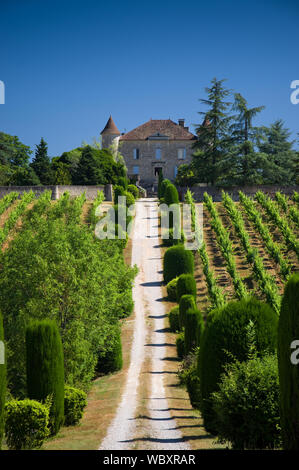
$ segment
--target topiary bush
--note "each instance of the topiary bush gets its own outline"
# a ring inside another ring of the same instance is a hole
[[[176,302],[177,298],[177,282],[178,278],[176,277],[169,282],[166,287],[167,290],[168,300]]]
[[[181,330],[185,325],[185,317],[188,310],[196,310],[196,304],[193,295],[187,294],[181,297],[179,304],[179,322]]]
[[[174,229],[172,228],[168,229],[170,230],[166,230],[163,232],[162,239],[163,245],[169,247],[167,246],[172,246],[182,244],[184,244],[185,240],[185,236],[182,230],[181,233],[180,238],[173,238],[174,236]]]
[[[278,332],[278,357],[279,371],[281,410],[281,420],[283,443],[284,449],[291,450],[299,450],[299,384],[298,343],[291,346],[294,341],[299,340],[299,274],[297,273],[290,278],[285,286],[281,307]],[[292,352],[295,357],[291,360]]]
[[[160,171],[158,177],[158,197],[160,200],[162,189],[162,184],[163,180],[164,180],[162,171]]]
[[[194,260],[193,255],[191,250],[186,250],[183,245],[177,245],[172,247],[168,248],[164,255],[163,264],[163,272],[164,280],[166,284],[176,277],[182,274],[187,273],[194,274]]]
[[[4,336],[2,316],[0,312],[0,451],[1,447],[4,429],[4,412],[6,392],[6,370],[5,357]]]
[[[177,305],[171,309],[168,315],[169,323],[171,331],[174,332],[180,331],[179,316],[179,306]]]
[[[6,417],[5,422],[5,432],[7,444],[10,450],[26,450],[40,448],[45,440],[50,435],[49,426],[49,410],[48,406],[37,401],[27,399],[20,401],[11,401],[5,404],[5,413]]]
[[[125,191],[124,195],[126,198],[126,206],[129,207],[135,204],[135,200],[134,195],[130,192],[129,191]]]
[[[127,189],[129,193],[130,192],[134,197],[134,199],[138,199],[139,195],[139,191],[137,187],[135,185],[131,184],[129,184]]]
[[[51,397],[50,419],[50,428],[52,434],[56,434],[63,423],[64,419],[64,362],[62,344],[57,324],[53,320],[45,319],[46,320],[34,321],[26,328],[26,357],[27,389],[29,398],[39,401],[46,401],[48,397]]]
[[[185,329],[184,333],[185,355],[189,354],[193,350],[200,345],[200,340],[204,327],[204,323],[203,318],[201,312],[197,309],[188,309],[184,316],[184,323]]]
[[[181,229],[180,220],[181,211],[180,213],[179,198],[178,193],[176,187],[172,184],[168,184],[165,190],[164,196],[163,198],[164,202],[168,207],[169,211],[167,211],[167,216],[169,217],[169,221],[168,224],[170,229],[174,227],[174,226],[178,226],[178,231],[179,233]],[[164,218],[162,220],[164,224],[165,223]]]
[[[163,179],[163,181],[161,183],[160,198],[159,196],[160,202],[162,197],[163,199],[163,203],[164,201],[164,196],[166,189],[166,187],[170,184],[172,184],[170,180],[168,179]]]
[[[267,355],[260,358],[254,358],[246,362],[236,362],[227,366],[219,384],[219,391],[212,394],[212,404],[215,415],[218,437],[221,442],[229,442],[233,449],[272,449],[280,446],[281,441],[279,407],[279,388],[277,359],[276,355]]]
[[[123,365],[122,351],[121,332],[120,327],[116,326],[107,339],[105,344],[102,349],[99,353],[98,363],[96,369],[99,374],[106,374],[115,372],[121,369]]]
[[[176,343],[177,355],[179,359],[183,359],[184,355],[184,333],[182,332],[177,336],[176,341]]]
[[[198,366],[198,371],[200,380],[201,394],[201,409],[206,429],[212,433],[216,433],[214,418],[215,418],[211,402],[211,393],[218,391],[220,377],[224,370],[225,365],[235,360],[244,361],[248,358],[248,326],[251,321],[254,326],[254,331],[257,353],[261,356],[268,352],[272,353],[276,350],[277,344],[277,334],[278,316],[269,305],[254,298],[244,300],[229,302],[226,306],[216,309],[209,313],[205,327],[201,339]]]
[[[79,389],[65,385],[65,390],[64,402],[65,418],[65,425],[70,426],[75,425],[79,423],[83,415],[83,411],[87,404],[87,396],[85,392]]]
[[[113,187],[114,195],[114,201],[117,205],[118,201],[118,197],[120,196],[124,196],[125,194],[125,190],[122,186],[116,185]]]
[[[176,188],[173,184],[169,183],[171,184],[167,184],[164,194],[162,197],[164,197],[164,202],[169,206],[172,204],[179,204],[179,197],[178,192]]]
[[[189,274],[183,274],[179,276],[177,284],[177,301],[179,302],[182,295],[189,294],[194,296],[195,302],[196,300],[197,289],[196,282],[193,275]]]

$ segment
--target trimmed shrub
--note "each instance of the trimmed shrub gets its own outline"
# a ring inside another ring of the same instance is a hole
[[[125,190],[122,186],[116,185],[113,187],[114,193],[114,201],[116,205],[118,202],[118,197],[120,196],[124,196],[125,194]]]
[[[3,436],[4,428],[4,411],[6,392],[6,368],[5,359],[4,340],[4,336],[2,316],[0,312],[0,451],[1,449],[1,445]]]
[[[176,224],[178,224],[180,220],[180,214],[181,214],[180,210],[178,193],[176,187],[172,184],[168,184],[165,191],[164,198],[164,203],[170,208],[168,209],[173,209],[174,213],[171,210],[169,213],[169,227],[170,229],[174,227],[174,223],[176,220]],[[180,229],[180,224],[178,228]]]
[[[101,374],[106,374],[115,372],[121,369],[123,365],[122,350],[121,333],[121,329],[117,326],[111,334],[109,338],[107,338],[106,344],[101,352],[100,352],[97,366],[96,371]]]
[[[177,355],[179,359],[183,359],[184,355],[184,333],[182,332],[177,336],[176,341],[176,343]]]
[[[278,357],[279,371],[281,410],[281,420],[283,444],[284,449],[289,450],[299,450],[299,369],[298,362],[298,343],[292,348],[292,342],[299,339],[299,273],[292,276],[288,281],[285,287],[284,295],[282,300],[278,332]],[[295,362],[292,362],[290,357],[293,351]]]
[[[167,283],[176,277],[182,274],[187,273],[193,274],[194,270],[194,260],[193,255],[191,250],[185,250],[184,245],[177,245],[172,247],[168,248],[164,255],[163,264],[163,269],[164,281]]]
[[[160,171],[158,177],[158,197],[160,200],[162,188],[162,184],[163,180],[164,180],[162,171]]]
[[[131,192],[127,191],[125,191],[124,195],[126,198],[126,206],[129,207],[130,207],[130,206],[135,204],[135,200],[134,196]]]
[[[139,196],[139,192],[138,188],[134,185],[133,184],[129,184],[127,189],[129,193],[130,192],[134,197],[134,199],[137,199]]]
[[[185,354],[189,354],[194,348],[200,346],[200,338],[204,327],[204,323],[203,318],[201,312],[197,309],[188,309],[184,317],[184,322],[185,330],[184,334]]]
[[[196,301],[196,297],[197,291],[196,282],[193,275],[189,274],[183,274],[179,276],[177,284],[177,301],[179,302],[182,295],[189,294],[194,296],[195,301]]]
[[[83,415],[83,411],[87,404],[87,396],[85,392],[79,389],[65,385],[65,390],[64,403],[65,421],[65,425],[70,426],[75,425],[79,423]]]
[[[164,233],[166,237],[166,233],[168,232],[168,237],[170,238],[163,238],[162,236],[162,241],[164,246],[172,246],[182,244],[184,244],[185,240],[185,236],[183,232],[184,231],[181,231],[181,235],[179,239],[175,238],[173,238],[173,234],[174,230],[173,228],[168,229],[170,230],[166,230]]]
[[[181,297],[179,304],[179,320],[181,330],[185,325],[185,318],[186,314],[189,309],[194,310],[196,310],[196,304],[193,295],[187,294]]]
[[[179,199],[178,192],[175,186],[171,183],[167,185],[163,196],[164,198],[164,202],[169,206],[172,204],[179,204]]]
[[[49,435],[49,410],[48,406],[37,401],[27,399],[20,401],[11,401],[5,404],[5,413],[6,417],[5,424],[5,432],[7,444],[10,450],[26,450],[40,448],[45,440]]]
[[[276,350],[277,344],[277,334],[278,316],[269,305],[254,298],[229,302],[226,306],[216,309],[209,313],[205,327],[201,339],[198,367],[199,373],[201,392],[201,409],[206,429],[212,433],[216,432],[214,420],[214,415],[211,402],[211,393],[218,391],[220,377],[224,370],[225,365],[235,360],[244,361],[248,359],[248,325],[252,322],[254,326],[255,341],[257,353],[261,356],[268,352],[272,353]]]
[[[166,189],[166,187],[170,184],[172,184],[170,180],[168,179],[163,179],[162,183],[161,184],[161,190],[160,201],[162,197],[163,199],[163,203],[164,201],[164,196]]]
[[[168,315],[170,328],[172,332],[175,332],[180,331],[179,316],[179,306],[177,305],[171,309]]]
[[[26,329],[26,360],[27,382],[27,389],[29,398],[39,401],[46,401],[48,397],[51,397],[50,419],[50,428],[52,434],[56,434],[63,423],[64,419],[64,363],[62,343],[57,325],[54,321],[46,319],[39,321],[33,321]]]
[[[171,301],[172,301],[176,302],[177,298],[177,282],[178,278],[174,278],[168,283],[166,288],[167,290],[168,299]]]
[[[212,394],[212,403],[216,419],[218,438],[223,442],[230,442],[233,449],[272,449],[280,446],[279,387],[277,361],[276,355],[268,355],[261,358],[255,358],[243,363],[236,362],[227,366],[226,371],[219,385],[219,391]]]

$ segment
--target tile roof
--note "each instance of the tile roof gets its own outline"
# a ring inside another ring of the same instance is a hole
[[[101,135],[104,134],[111,134],[120,135],[120,133],[113,120],[111,114],[110,116],[106,124],[106,125],[103,130],[102,129]]]
[[[195,140],[196,136],[190,132],[184,127],[180,125],[169,119],[165,120],[151,120],[141,125],[129,132],[121,136],[119,140],[146,140],[150,137],[153,136],[157,137],[157,134],[162,136],[167,136],[171,140]]]

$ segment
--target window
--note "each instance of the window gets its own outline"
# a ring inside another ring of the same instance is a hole
[[[176,165],[174,168],[174,178],[176,178],[178,170],[178,168]]]
[[[137,160],[138,158],[139,160],[139,150],[138,148],[134,148],[133,151],[133,158]]]
[[[186,148],[179,148],[178,151],[178,159],[185,159],[186,157]]]
[[[133,174],[135,175],[139,175],[139,166],[133,166]]]
[[[161,159],[161,149],[162,148],[158,147],[156,149],[156,159],[159,160]]]

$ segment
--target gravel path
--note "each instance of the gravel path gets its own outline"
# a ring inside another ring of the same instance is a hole
[[[106,436],[100,446],[100,450],[128,450],[132,448],[159,450],[190,449],[189,445],[183,440],[180,432],[176,427],[176,422],[170,415],[163,378],[165,373],[166,341],[164,328],[165,310],[162,300],[162,262],[159,237],[158,236],[158,221],[157,202],[153,199],[143,199],[136,201],[136,213],[132,252],[132,265],[136,264],[139,269],[133,290],[133,296],[135,304],[135,316],[134,335],[131,352],[131,359],[122,399],[114,419],[109,428]],[[151,356],[150,384],[150,395],[147,399],[148,416],[144,420],[144,431],[138,422],[138,438],[136,427],[136,413],[138,406],[138,387],[141,383],[141,370],[147,354]],[[146,316],[148,311],[152,320],[152,331],[147,331]],[[146,342],[149,337],[151,342]]]

